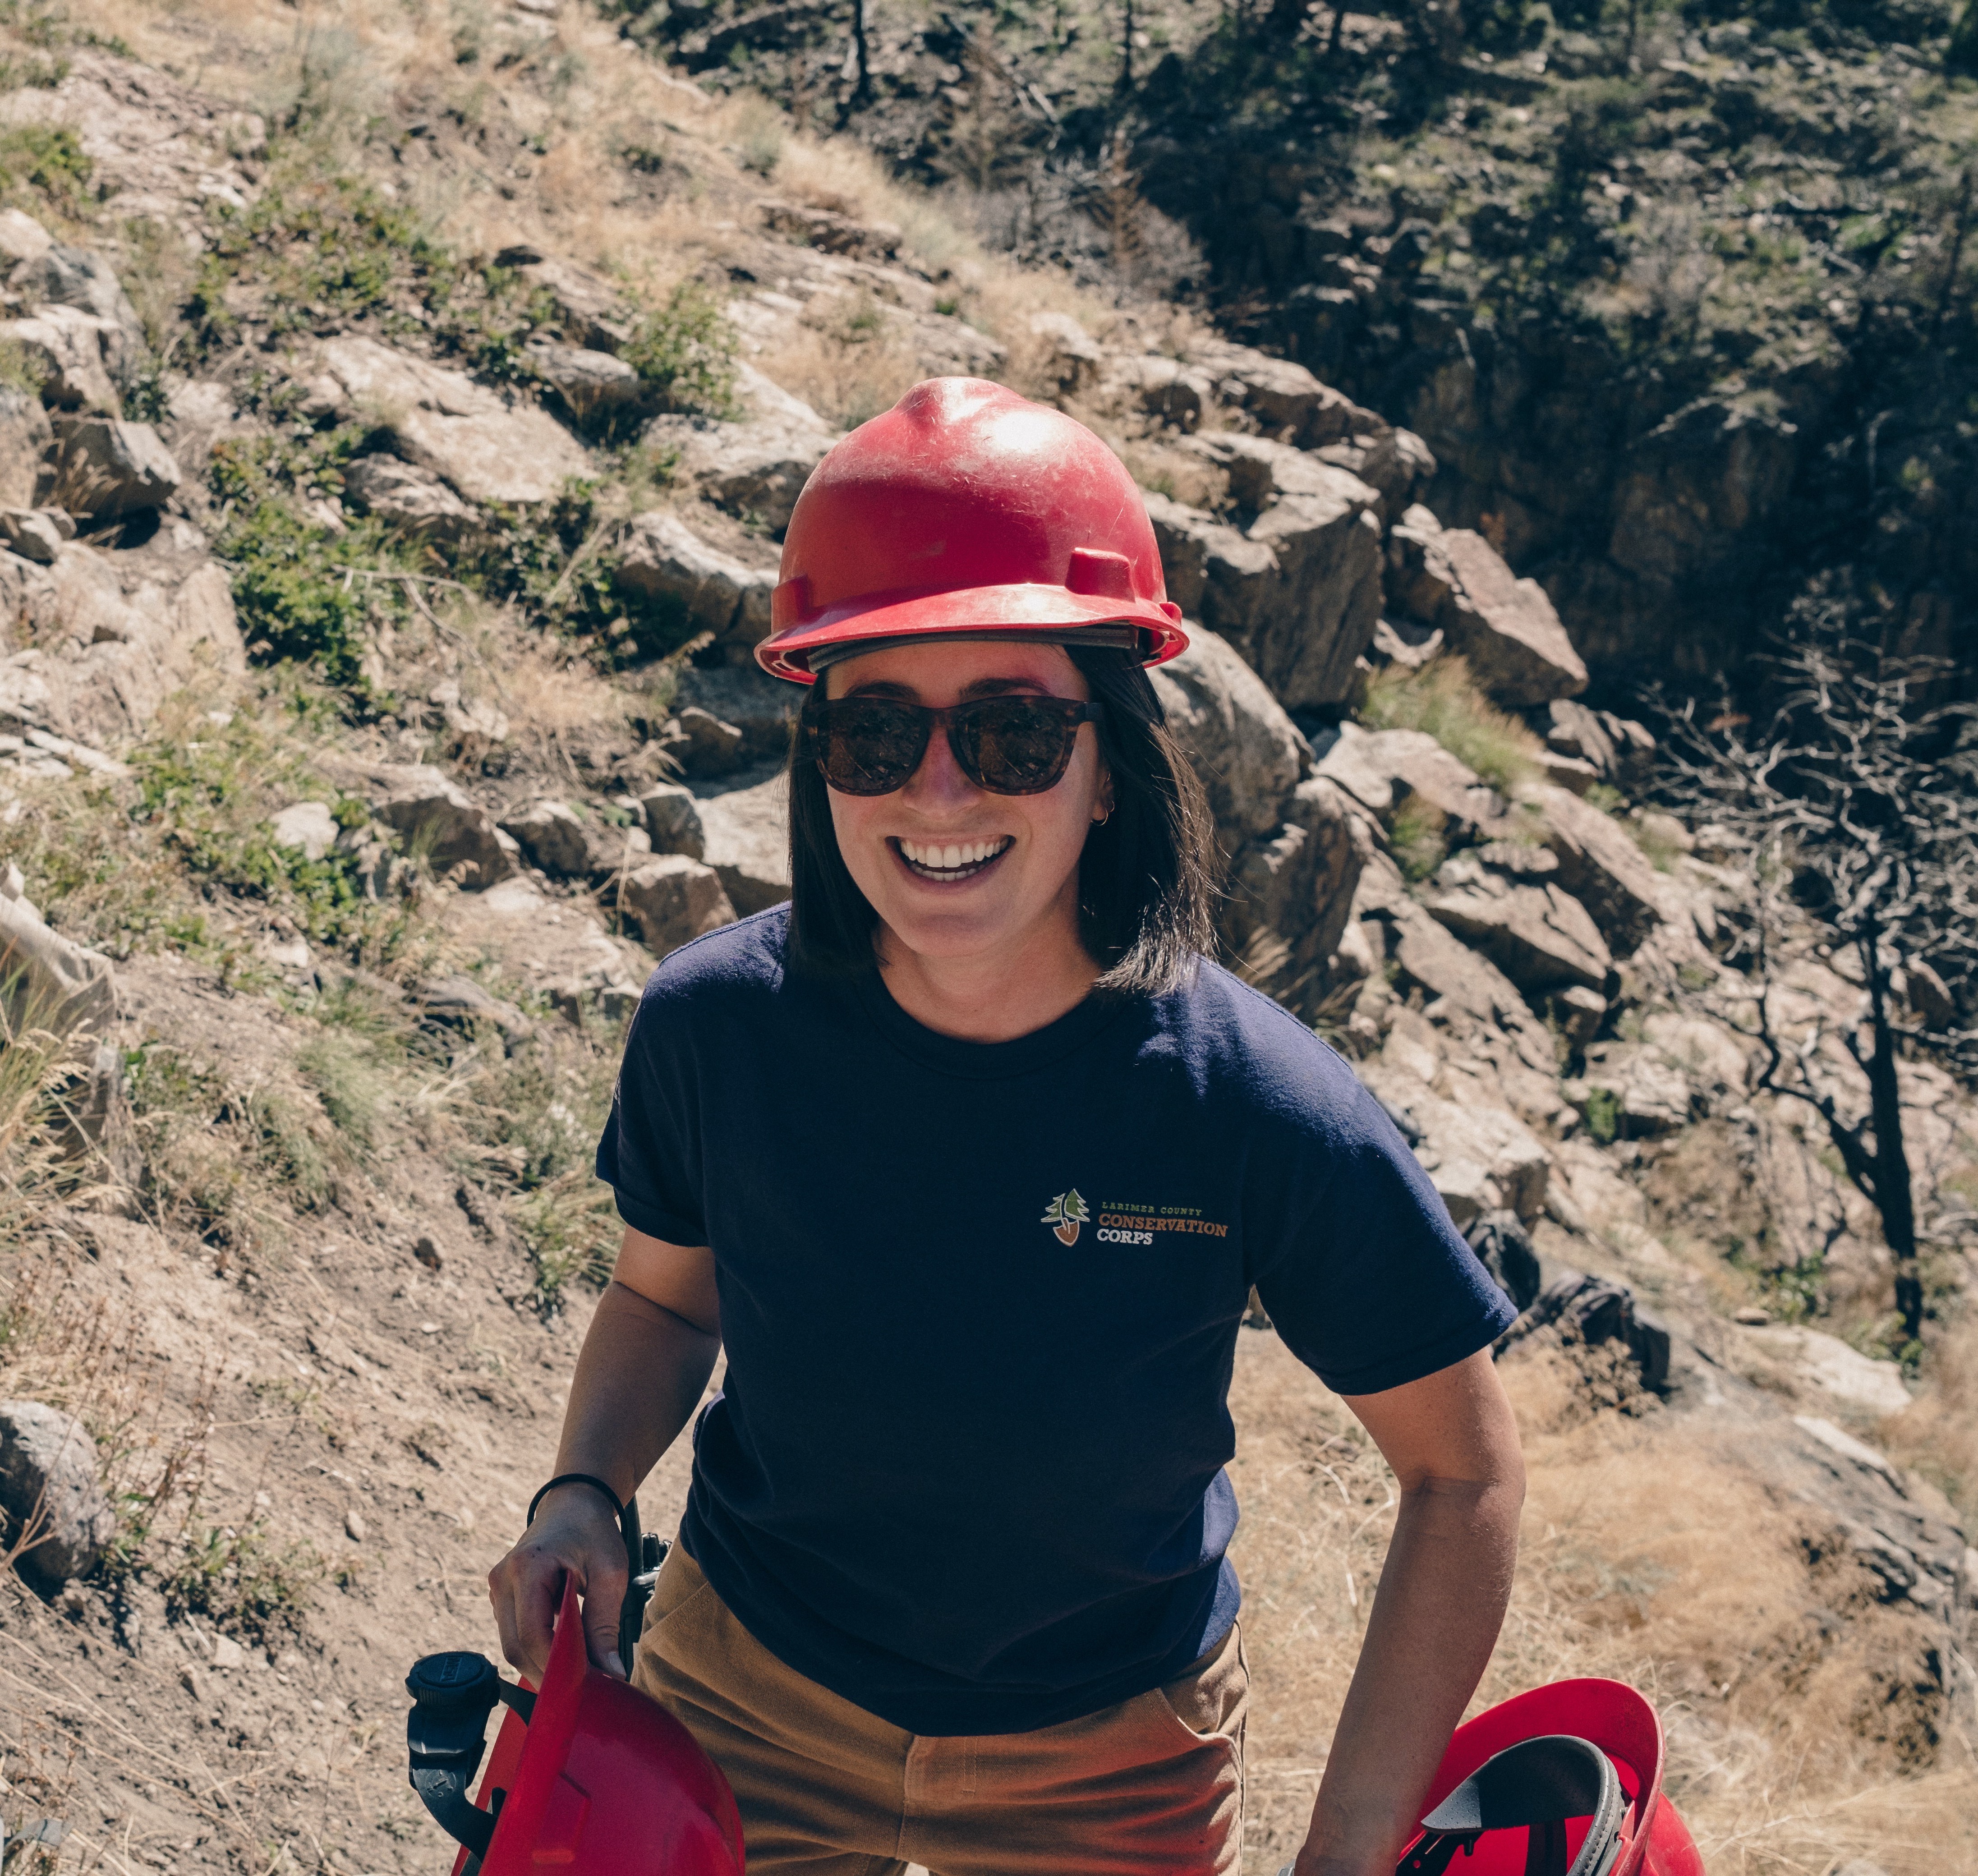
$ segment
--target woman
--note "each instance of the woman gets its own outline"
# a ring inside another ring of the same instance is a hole
[[[683,947],[655,972],[634,1022],[600,1161],[628,1229],[578,1362],[557,1464],[561,1478],[490,1583],[508,1658],[538,1674],[564,1581],[577,1581],[594,1659],[614,1673],[624,1561],[614,1510],[686,1424],[725,1345],[726,1389],[699,1418],[690,1503],[651,1602],[631,1676],[693,1729],[735,1787],[754,1871],[862,1876],[921,1863],[941,1876],[1204,1876],[1240,1865],[1244,1702],[1226,1395],[1238,1327],[1254,1283],[1287,1344],[1348,1401],[1396,1471],[1402,1494],[1395,1534],[1297,1871],[1387,1876],[1496,1637],[1509,1588],[1523,1481],[1515,1429],[1487,1350],[1511,1315],[1380,1108],[1311,1031],[1210,963],[1206,815],[1143,668],[1185,645],[1138,491],[1090,432],[993,384],[932,380],[835,447],[809,483],[789,528],[765,667],[810,685],[791,766],[792,902]]]

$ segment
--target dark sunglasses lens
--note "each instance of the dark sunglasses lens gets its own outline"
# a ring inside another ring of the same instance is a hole
[[[966,709],[957,716],[958,755],[964,770],[983,788],[1002,795],[1022,795],[1044,792],[1056,785],[1067,767],[1078,730],[1060,701],[1011,698],[990,700]]]
[[[878,700],[852,699],[829,706],[817,739],[818,758],[827,784],[845,794],[868,796],[891,792],[903,786],[918,766],[929,737],[926,713],[911,706]]]

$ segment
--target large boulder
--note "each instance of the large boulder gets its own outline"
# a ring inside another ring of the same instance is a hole
[[[500,830],[514,839],[534,865],[553,875],[574,878],[594,877],[639,865],[652,851],[650,839],[643,826],[618,826],[581,816],[562,801],[541,800],[499,821]]]
[[[1578,902],[1552,884],[1520,883],[1464,855],[1444,865],[1437,873],[1437,892],[1425,902],[1431,915],[1489,959],[1523,991],[1530,992],[1576,984],[1601,991],[1612,967],[1611,955],[1593,920]]]
[[[702,795],[699,804],[706,864],[713,869],[737,913],[744,917],[789,899],[791,889],[787,776],[779,773],[752,786]]]
[[[1282,806],[1310,763],[1305,739],[1267,686],[1230,645],[1214,631],[1191,626],[1188,649],[1149,673],[1166,715],[1167,726],[1186,751],[1202,784],[1227,855],[1232,855],[1252,837],[1271,833],[1282,819]]]
[[[18,208],[0,209],[0,273],[22,263],[33,260],[46,253],[54,243],[54,238],[38,220]]]
[[[167,695],[203,676],[227,681],[245,674],[246,660],[225,573],[204,554],[204,544],[188,524],[164,528],[141,549],[110,554],[69,541],[47,570],[28,567],[14,557],[0,555],[0,634],[26,647],[0,666],[0,727],[46,730],[97,747],[113,746],[142,731]]]
[[[587,431],[607,429],[651,409],[649,385],[633,367],[607,351],[545,341],[531,346],[528,355],[541,377],[555,391],[578,425]]]
[[[351,508],[408,534],[439,540],[457,541],[471,531],[478,523],[477,511],[462,501],[445,481],[430,470],[388,454],[375,454],[356,458],[343,472],[343,499]]]
[[[1656,873],[1629,833],[1609,816],[1565,789],[1546,786],[1534,792],[1533,802],[1544,819],[1543,842],[1559,859],[1558,883],[1587,909],[1616,956],[1629,957],[1663,918],[1663,890]]]
[[[683,854],[671,853],[647,859],[625,874],[621,886],[624,910],[637,921],[647,948],[660,957],[693,938],[734,921],[737,913],[716,869]]]
[[[561,257],[542,256],[532,249],[518,246],[501,250],[495,256],[496,265],[514,269],[531,286],[547,296],[566,337],[586,349],[615,355],[633,338],[633,325],[619,290],[609,280],[580,264]]]
[[[1438,1001],[1484,1031],[1496,1031],[1509,1039],[1519,1058],[1536,1073],[1556,1075],[1556,1054],[1550,1033],[1534,1014],[1518,989],[1495,964],[1454,936],[1420,906],[1403,898],[1378,908],[1381,915],[1394,928],[1391,953],[1398,991],[1419,985],[1434,1015]]]
[[[1431,513],[1419,505],[1407,509],[1388,545],[1395,597],[1414,618],[1443,630],[1449,648],[1465,657],[1480,686],[1498,703],[1519,710],[1576,695],[1587,687],[1587,671],[1544,590],[1533,580],[1517,578],[1490,542],[1473,530],[1442,529]]]
[[[43,458],[53,442],[53,433],[46,412],[40,401],[25,392],[0,385],[0,508],[19,510],[31,508],[35,501]]]
[[[737,399],[746,414],[738,422],[671,413],[653,419],[644,433],[647,442],[679,452],[677,475],[707,499],[733,514],[757,519],[773,534],[781,537],[809,475],[835,441],[835,434],[812,408],[782,390],[753,368],[743,365],[738,375]]]
[[[17,1552],[15,1567],[48,1593],[94,1568],[115,1534],[117,1518],[99,1481],[100,1461],[95,1444],[79,1420],[41,1402],[18,1400],[0,1403],[0,1507],[7,1514],[8,1526],[0,1549]]]
[[[53,244],[16,268],[8,283],[32,311],[56,306],[71,308],[101,321],[108,329],[103,340],[104,361],[114,381],[127,385],[148,349],[144,326],[109,260],[89,249]]]
[[[53,483],[50,500],[73,514],[107,520],[160,506],[170,499],[183,480],[179,467],[151,425],[100,417],[58,418],[54,425],[58,446],[53,467]]]
[[[116,1011],[117,991],[111,961],[51,930],[33,903],[21,893],[18,874],[10,867],[0,883],[0,1008],[4,1008],[9,1037],[38,1029],[64,1037],[82,1030],[103,1036]]]
[[[1247,435],[1196,435],[1188,446],[1229,475],[1232,501],[1252,518],[1239,531],[1173,502],[1149,511],[1165,558],[1172,541],[1185,591],[1201,566],[1201,614],[1206,622],[1230,639],[1288,710],[1334,709],[1353,692],[1355,665],[1371,641],[1381,606],[1380,495],[1350,472],[1286,445]]]
[[[356,406],[372,414],[390,434],[395,453],[442,478],[463,496],[476,503],[530,504],[551,500],[569,480],[590,472],[590,459],[575,438],[538,405],[481,386],[468,376],[362,337],[345,336],[329,340],[323,347],[323,366]]]
[[[706,834],[697,801],[690,789],[677,784],[657,784],[638,797],[652,850],[659,854],[678,853],[700,861],[706,856]]]
[[[1599,781],[1631,792],[1648,780],[1654,767],[1656,741],[1644,725],[1608,712],[1596,712],[1576,701],[1563,699],[1550,703],[1541,722],[1548,749],[1564,758],[1585,762]]]
[[[41,394],[44,404],[60,409],[115,415],[120,409],[119,396],[105,365],[105,346],[114,346],[120,336],[114,325],[68,306],[45,307],[31,316],[0,322],[0,342],[11,341],[20,347],[42,376]]]
[[[749,567],[705,543],[676,514],[660,509],[635,516],[630,524],[614,577],[620,587],[647,599],[672,603],[695,628],[713,632],[718,640],[746,649],[768,634],[770,628],[770,601],[779,574],[773,567]]]
[[[460,883],[468,890],[487,888],[517,872],[520,849],[514,839],[501,830],[491,816],[438,770],[422,766],[397,772],[375,809],[379,818],[399,832],[409,854],[425,859],[435,874],[444,876],[459,870]]]
[[[1302,449],[1314,449],[1388,428],[1383,419],[1315,378],[1309,370],[1294,362],[1226,342],[1213,341],[1197,347],[1191,362],[1212,376],[1216,394],[1222,401],[1242,409],[1268,436]]]
[[[710,665],[689,663],[679,670],[673,703],[680,713],[699,710],[740,733],[734,759],[742,766],[784,761],[789,752],[792,726],[809,688],[768,676],[743,647],[731,640],[729,663]]]

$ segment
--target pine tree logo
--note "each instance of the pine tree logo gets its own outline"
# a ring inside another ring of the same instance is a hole
[[[1050,1201],[1040,1222],[1054,1226],[1057,1236],[1068,1247],[1077,1242],[1081,1223],[1088,1220],[1090,1215],[1085,1201],[1075,1189],[1057,1196]]]

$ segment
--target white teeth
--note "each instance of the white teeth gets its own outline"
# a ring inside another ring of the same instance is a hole
[[[960,845],[921,845],[901,838],[898,842],[899,851],[909,862],[928,871],[950,872],[984,863],[1000,854],[1009,843],[1007,838]]]

